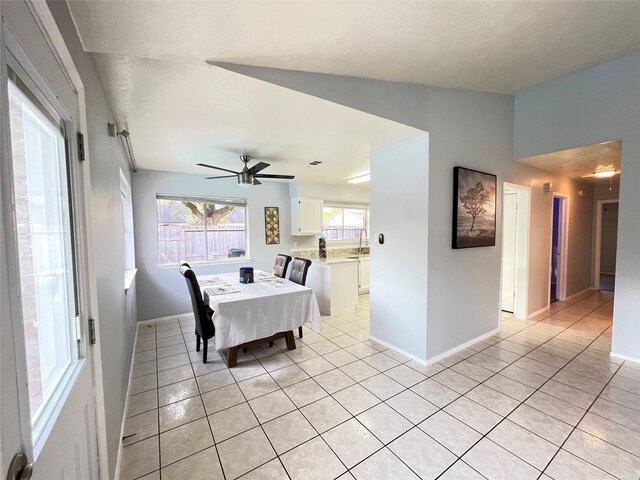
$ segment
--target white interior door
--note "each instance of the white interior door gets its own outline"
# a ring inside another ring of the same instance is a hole
[[[515,307],[516,285],[516,263],[517,221],[517,193],[505,193],[503,204],[503,230],[502,253],[502,297],[501,307],[503,311],[514,312]]]
[[[92,349],[88,345],[89,298],[84,199],[83,168],[78,160],[76,134],[78,130],[79,105],[76,90],[61,66],[59,53],[42,23],[53,21],[38,14],[47,4],[35,5],[21,2],[3,2],[0,61],[2,148],[0,162],[2,184],[0,241],[2,298],[1,307],[0,366],[2,385],[0,400],[1,432],[0,436],[2,477],[10,479],[21,478],[20,471],[10,469],[12,460],[19,452],[25,456],[34,479],[99,479]]]

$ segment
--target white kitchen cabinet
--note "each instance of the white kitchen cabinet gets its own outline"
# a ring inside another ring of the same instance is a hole
[[[359,258],[359,273],[358,277],[359,281],[359,293],[368,293],[370,290],[370,257]]]
[[[358,302],[358,261],[354,259],[327,259],[325,260],[314,260],[309,270],[306,285],[314,291],[317,300],[320,312],[327,315],[338,315],[355,312]]]
[[[296,197],[291,199],[291,217],[292,235],[318,235],[322,233],[323,207],[323,200],[310,198]]]

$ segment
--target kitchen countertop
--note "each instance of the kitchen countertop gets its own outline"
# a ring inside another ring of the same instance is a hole
[[[322,258],[311,259],[313,263],[329,265],[332,264],[352,262],[357,262],[358,258],[370,258],[370,255],[363,255],[357,258],[341,257],[336,257]]]

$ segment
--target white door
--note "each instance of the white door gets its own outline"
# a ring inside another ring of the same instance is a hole
[[[46,5],[2,1],[2,26],[0,46],[0,97],[1,143],[0,164],[2,183],[0,235],[1,270],[0,347],[1,394],[0,475],[7,479],[25,478],[28,470],[13,469],[9,476],[12,459],[23,453],[35,479],[99,479],[92,347],[88,343],[89,299],[83,169],[77,154],[77,138],[79,111],[77,93],[61,63],[55,44],[45,32],[54,25],[50,16],[39,14]]]
[[[505,193],[503,204],[503,229],[502,252],[502,297],[501,310],[514,313],[515,304],[516,280],[516,252],[517,230],[517,193]]]

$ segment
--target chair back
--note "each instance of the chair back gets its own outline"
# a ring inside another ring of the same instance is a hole
[[[308,270],[311,264],[311,260],[306,259],[297,257],[294,257],[290,265],[290,269],[289,280],[293,282],[301,285],[305,285],[307,276]]]
[[[275,275],[281,278],[285,278],[289,264],[293,258],[287,255],[281,254],[277,254],[274,265],[272,271],[273,275]]]
[[[213,337],[215,331],[213,323],[207,313],[207,309],[203,299],[196,275],[190,267],[184,265],[180,267],[180,272],[184,277],[186,281],[190,296],[195,319],[196,333],[205,339]]]
[[[191,268],[190,264],[184,260],[181,260],[179,264],[181,266],[179,267],[186,266],[187,268]]]

